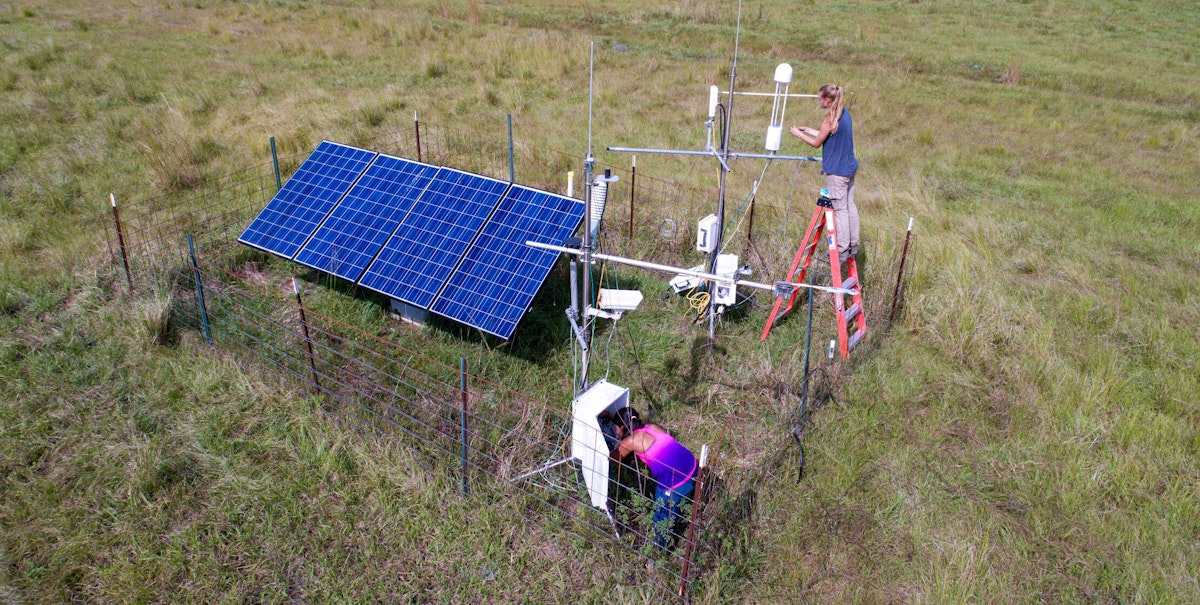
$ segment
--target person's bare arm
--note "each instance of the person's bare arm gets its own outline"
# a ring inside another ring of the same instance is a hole
[[[617,447],[613,449],[610,455],[610,459],[615,462],[619,462],[632,452],[645,452],[651,447],[654,441],[654,437],[646,433],[635,433],[627,436],[619,442]]]
[[[821,147],[832,131],[833,123],[831,119],[826,119],[819,130],[807,127],[793,126],[790,130],[791,133],[799,138],[805,143],[815,148]]]

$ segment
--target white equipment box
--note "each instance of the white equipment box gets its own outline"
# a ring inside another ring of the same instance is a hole
[[[716,251],[718,235],[716,231],[718,219],[715,215],[710,214],[699,221],[698,226],[696,245],[697,250],[706,253],[711,253]]]
[[[637,290],[629,290],[609,289],[601,288],[598,292],[598,306],[604,310],[621,312],[635,310],[643,300],[643,296],[641,292]]]
[[[669,284],[673,289],[676,294],[694,288],[704,282],[702,278],[689,275],[680,274],[671,279]],[[703,264],[689,268],[689,271],[696,272],[702,272],[705,268]]]
[[[609,449],[597,418],[603,412],[613,413],[629,405],[629,390],[601,379],[579,396],[572,404],[573,418],[571,456],[580,462],[584,480],[589,492],[592,505],[607,512],[609,478]]]
[[[714,274],[724,277],[734,278],[738,273],[738,256],[734,254],[722,254],[717,256],[716,270]],[[714,304],[728,306],[736,303],[736,287],[733,283],[724,282],[716,284],[713,300]]]

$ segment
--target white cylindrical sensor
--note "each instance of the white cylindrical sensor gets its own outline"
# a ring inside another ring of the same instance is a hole
[[[711,119],[715,117],[716,112],[716,108],[718,104],[719,90],[717,86],[713,85],[710,89],[709,103],[708,108],[708,117]]]
[[[785,115],[789,84],[792,78],[792,67],[786,63],[782,63],[777,66],[774,74],[775,86],[773,105],[770,125],[767,132],[765,147],[768,151],[776,152],[780,149],[782,134],[783,123]]]
[[[594,239],[597,235],[599,225],[602,219],[606,204],[608,188],[608,182],[598,177],[591,190],[589,232]]]
[[[779,151],[781,145],[782,131],[782,125],[770,125],[767,130],[765,148],[769,151]]]

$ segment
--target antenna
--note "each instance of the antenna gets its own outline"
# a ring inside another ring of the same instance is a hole
[[[592,158],[592,135],[593,117],[594,59],[594,40],[590,45],[589,74],[588,116],[588,140],[587,157]]]
[[[733,119],[734,94],[737,74],[737,63],[740,40],[740,28],[742,13],[742,0],[738,0],[737,23],[735,31],[735,43],[732,63],[730,73],[730,81],[727,104],[721,140],[720,151],[718,155],[722,160],[723,169],[719,171],[718,208],[714,243],[716,248],[709,254],[708,268],[711,273],[715,273],[717,269],[717,261],[723,238],[725,215],[725,205],[727,182],[727,175],[730,170],[728,166],[729,140]],[[715,335],[716,306],[713,302],[715,292],[710,291],[709,306],[709,334],[708,345],[712,346]]]
[[[781,156],[777,153],[781,144],[787,97],[812,95],[790,95],[788,90],[792,77],[792,67],[785,62],[776,67],[774,76],[775,88],[774,93],[741,93],[736,91],[737,68],[743,2],[739,0],[729,87],[724,105],[719,104],[721,91],[714,85],[708,91],[708,117],[705,123],[707,131],[705,149],[701,151],[608,147],[609,151],[713,156],[720,163],[716,213],[701,221],[710,221],[711,235],[702,250],[707,253],[707,274],[717,274],[724,230],[727,175],[731,170],[729,160],[739,158],[779,159],[797,161],[821,161],[817,156]],[[772,96],[773,102],[771,121],[767,130],[766,149],[769,153],[738,153],[731,150],[729,145],[732,129],[734,100],[737,95],[756,96]],[[709,322],[709,345],[713,345],[717,306],[731,304],[733,292],[726,292],[724,297],[710,296],[708,308]],[[720,131],[717,135],[717,147],[712,146],[718,108],[723,109]],[[716,282],[709,280],[710,294],[716,295]]]
[[[585,213],[585,224],[582,236],[583,264],[582,297],[582,314],[577,320],[583,326],[573,326],[580,333],[579,340],[582,348],[580,382],[576,387],[577,394],[583,392],[587,387],[589,381],[590,349],[591,332],[588,328],[589,320],[588,312],[592,299],[591,268],[593,243],[591,235],[591,221],[589,213]],[[588,147],[585,159],[585,199],[589,209],[593,203],[593,173],[595,161],[592,151],[594,77],[594,51],[595,45],[593,40],[589,45],[588,133]],[[571,317],[572,324],[576,323],[577,318]]]

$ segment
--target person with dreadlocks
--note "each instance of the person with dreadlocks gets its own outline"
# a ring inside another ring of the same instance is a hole
[[[613,462],[619,462],[633,452],[650,470],[653,479],[656,483],[653,522],[655,544],[664,549],[673,548],[675,540],[674,528],[680,516],[681,502],[693,493],[697,462],[691,451],[674,439],[667,431],[655,424],[644,424],[635,408],[624,406],[611,419],[620,440],[609,456]]]
[[[828,196],[832,203],[835,215],[835,225],[839,246],[839,261],[845,263],[848,258],[858,255],[859,249],[859,216],[854,200],[855,175],[859,165],[854,149],[853,126],[849,110],[844,107],[844,90],[840,85],[826,84],[819,89],[818,96],[820,105],[826,113],[819,129],[797,126],[792,126],[789,132],[811,147],[822,148],[822,171],[826,176]]]

